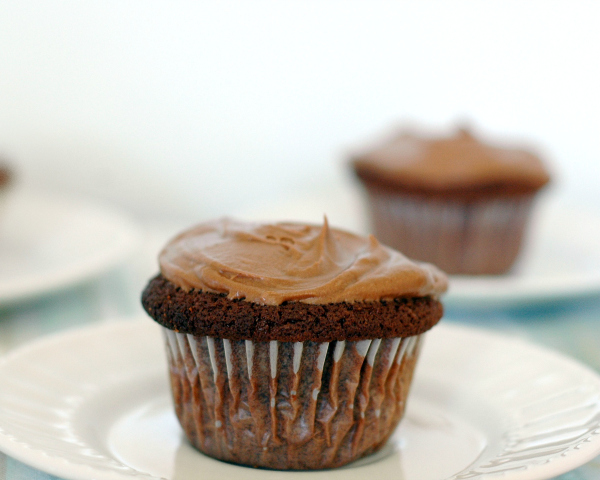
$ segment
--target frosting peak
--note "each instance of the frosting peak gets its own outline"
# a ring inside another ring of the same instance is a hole
[[[432,265],[413,262],[394,250],[380,244],[373,236],[363,237],[329,227],[326,218],[322,226],[291,223],[265,224],[239,222],[229,219],[221,219],[199,225],[174,238],[161,252],[159,260],[162,275],[185,290],[195,289],[227,294],[230,299],[241,298],[254,303],[276,305],[290,300],[316,304],[377,300],[409,296],[438,296],[447,289],[447,280],[444,274]]]

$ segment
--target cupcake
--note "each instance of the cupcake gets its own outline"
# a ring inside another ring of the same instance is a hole
[[[450,138],[436,138],[405,131],[378,147],[355,157],[352,162],[353,169],[365,188],[368,196],[372,225],[375,235],[383,242],[401,251],[410,258],[434,263],[449,274],[499,274],[507,272],[517,259],[534,200],[540,189],[549,182],[549,176],[540,159],[528,150],[496,146],[481,142],[465,129],[460,129]]]
[[[340,466],[381,449],[401,419],[424,333],[439,321],[443,312],[439,296],[448,287],[445,275],[432,265],[415,263],[371,237],[362,237],[324,225],[320,226],[293,223],[259,224],[222,219],[198,225],[174,238],[159,254],[160,274],[150,281],[141,298],[146,312],[164,328],[175,412],[191,444],[209,456],[232,463],[276,469],[320,469]]]

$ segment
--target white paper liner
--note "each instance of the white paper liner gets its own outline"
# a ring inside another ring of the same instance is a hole
[[[199,450],[219,459],[241,464],[281,469],[313,469],[339,466],[376,450],[384,444],[402,417],[415,363],[420,349],[422,335],[405,338],[324,342],[268,342],[234,341],[178,333],[164,328],[176,412],[189,439]]]
[[[494,274],[503,273],[510,269],[517,257],[521,246],[526,225],[534,199],[533,195],[484,201],[461,202],[409,197],[371,190],[369,194],[373,227],[376,237],[383,243],[397,249],[410,258],[433,263],[448,273],[479,274]]]

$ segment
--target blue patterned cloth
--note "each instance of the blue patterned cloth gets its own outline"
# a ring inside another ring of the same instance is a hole
[[[31,302],[10,307],[0,308],[0,354],[34,338],[75,326],[121,316],[138,315],[141,311],[138,298],[147,278],[147,272],[127,265],[86,283],[54,295]],[[444,321],[459,322],[516,334],[567,354],[600,371],[600,297],[517,308],[471,309],[448,305]],[[27,466],[0,452],[0,480],[52,480],[56,477]],[[587,464],[557,478],[561,480],[600,480],[600,456]]]

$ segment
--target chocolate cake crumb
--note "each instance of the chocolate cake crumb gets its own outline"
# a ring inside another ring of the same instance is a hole
[[[306,341],[327,342],[338,340],[354,341],[363,339],[407,337],[420,334],[430,329],[439,321],[443,314],[442,303],[431,297],[403,297],[372,302],[337,303],[320,305],[300,302],[289,302],[278,305],[263,305],[236,299],[230,299],[224,294],[192,290],[187,292],[159,274],[151,280],[142,295],[142,304],[147,313],[158,323],[167,328],[177,332],[235,340],[302,342]]]

